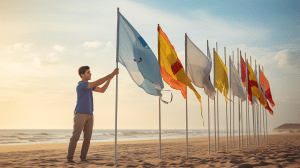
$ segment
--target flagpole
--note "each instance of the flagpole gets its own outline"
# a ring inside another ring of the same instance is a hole
[[[266,129],[267,139],[267,143],[268,141],[268,135],[267,122],[267,113],[266,115]],[[262,65],[262,70],[264,74],[264,69]],[[266,110],[264,108],[264,110],[266,114]],[[265,91],[264,89],[264,93],[265,95]]]
[[[259,117],[258,115],[259,119],[259,146],[261,143],[261,108],[262,104],[260,104],[258,111],[259,109]],[[258,86],[261,91],[260,83],[260,79],[261,81],[260,76],[260,63],[258,66],[258,73],[257,71],[259,80],[258,85]]]
[[[259,132],[259,107],[257,104],[256,113],[256,121],[257,125],[256,129],[257,135],[257,146],[259,146],[259,137],[260,139]],[[256,60],[255,61],[255,66],[256,76],[260,75],[258,74]],[[258,88],[260,91],[259,84],[259,79],[257,83],[258,84]]]
[[[161,107],[160,96],[159,99],[159,159],[161,159]],[[158,26],[159,28],[159,23]]]
[[[254,108],[253,95],[252,96],[252,112],[253,116],[252,114],[253,119],[252,117],[253,123],[253,132],[252,130],[253,134],[253,142],[254,142],[253,146],[255,146],[255,130],[254,125],[255,127],[255,123],[254,118],[255,120],[254,113]],[[252,68],[252,63],[251,56],[250,57],[250,65]]]
[[[161,159],[161,105],[160,96],[159,99],[159,159]]]
[[[265,143],[265,132],[266,134],[265,129],[265,110],[264,109],[266,108],[263,108],[263,113],[262,111],[263,115],[263,122],[264,136],[264,145]],[[262,91],[265,97],[264,87],[263,85]],[[263,70],[263,65],[262,68]],[[267,101],[267,100],[266,99],[266,101]]]
[[[186,157],[188,157],[188,96],[186,99]],[[185,33],[185,72],[187,76],[187,33]],[[187,88],[187,86],[185,87]],[[187,89],[185,90],[187,91]]]
[[[238,103],[239,117],[239,150],[241,146],[240,145],[240,125],[241,121],[240,110],[240,99],[238,96]],[[240,72],[239,69],[239,48],[237,48],[237,60],[238,74]]]
[[[114,164],[116,167],[117,163],[117,113],[118,97],[118,72],[116,75],[116,93],[115,110],[115,140],[114,157]],[[119,8],[117,8],[117,38],[116,55],[116,68],[118,68],[118,61],[119,45]]]
[[[232,117],[233,122],[233,150],[235,148],[234,145],[235,145],[235,141],[234,138],[235,134],[234,133],[235,133],[234,124],[234,96],[231,92],[230,94],[232,94],[233,98],[233,119]],[[234,51],[232,51],[233,63],[234,61]],[[231,76],[230,78],[230,86],[231,84]]]
[[[210,111],[209,104],[210,106],[209,99],[209,95],[208,98],[208,151],[210,155]],[[209,53],[208,46],[208,39],[207,41],[207,57]]]
[[[217,93],[217,118],[218,132],[218,152],[219,150],[219,114],[218,101],[218,91]],[[216,41],[216,51],[218,54],[218,45]]]
[[[232,104],[230,100],[229,102],[230,108],[229,113],[230,127],[230,150],[232,147],[232,142],[231,127],[232,123],[231,122],[231,114],[232,116],[231,111],[231,104]],[[228,88],[230,88],[229,97],[231,101],[231,76],[230,74],[229,81],[230,79],[229,83],[230,87]],[[229,57],[230,59],[230,56]]]
[[[250,141],[249,138],[250,131],[249,128],[249,114],[248,116],[249,112],[249,101],[247,97],[246,102],[246,128],[247,142],[247,146],[248,148],[250,143],[248,142]],[[246,66],[246,78],[245,76],[246,80],[246,93],[249,97],[248,92],[248,60],[246,58],[246,51],[245,53],[245,58],[246,64],[245,62]]]
[[[259,127],[260,128],[259,131],[260,131],[260,144],[261,144],[261,123],[263,123],[261,121],[262,110],[261,110],[262,108],[261,107],[262,107],[262,105],[260,105],[260,110],[259,110],[260,115],[259,116],[260,116],[260,120],[259,121],[260,121],[260,126]],[[260,64],[259,64],[259,71],[258,72],[259,73],[259,84],[258,85],[260,89],[262,91],[261,87],[260,86],[261,77],[260,77]],[[263,94],[263,93],[262,93]],[[264,96],[264,95],[263,96]],[[267,101],[267,100],[266,100]]]
[[[216,151],[216,110],[215,101],[215,97],[214,99],[214,126],[215,140],[215,153]],[[215,86],[215,48],[213,48],[214,56],[214,88]],[[218,91],[217,92],[218,94]]]
[[[242,139],[242,143],[241,145],[243,148],[243,108],[242,104],[243,104],[241,99],[241,125],[242,137],[241,135]],[[242,66],[241,68],[242,64],[241,60],[242,61],[241,57],[242,59],[241,49],[240,52],[240,59],[239,57],[240,60],[239,59],[240,64],[239,69],[241,69],[241,79],[242,77]],[[247,92],[246,94],[246,100],[247,98]]]
[[[256,143],[258,147],[259,145],[259,125],[258,124],[259,120],[258,115],[259,117],[258,113],[259,115],[259,109],[257,104],[256,106],[255,110],[256,108],[255,114],[256,116],[255,120],[256,118],[256,140],[257,138]],[[258,73],[257,75],[257,68],[256,59],[255,61],[255,70],[256,74],[255,74],[257,78]],[[257,84],[259,84],[258,81]],[[259,85],[258,88],[259,90]]]
[[[228,104],[226,100],[226,126],[227,138],[227,142],[226,140],[227,144],[227,151],[228,149],[228,118],[227,105]],[[225,67],[226,65],[226,47],[224,47],[224,51],[225,61]]]

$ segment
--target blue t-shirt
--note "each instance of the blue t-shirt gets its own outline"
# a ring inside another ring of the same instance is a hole
[[[81,81],[79,81],[77,87],[76,86],[77,96],[77,103],[75,108],[74,113],[80,113],[93,115],[93,99],[92,90],[93,90],[97,87],[95,87],[88,89],[87,89],[89,82]]]

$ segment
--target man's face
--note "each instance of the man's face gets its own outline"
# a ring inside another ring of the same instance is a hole
[[[84,75],[82,75],[82,79],[90,80],[91,78],[91,73],[89,69],[85,71]]]

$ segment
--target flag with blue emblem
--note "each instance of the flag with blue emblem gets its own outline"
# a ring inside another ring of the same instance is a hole
[[[137,85],[145,90],[148,94],[157,96],[161,96],[161,91],[164,87],[162,80],[160,69],[157,59],[152,51],[148,45],[140,35],[135,29],[125,18],[120,12],[119,15],[119,46],[118,59],[121,64],[126,67],[127,70],[133,80]]]

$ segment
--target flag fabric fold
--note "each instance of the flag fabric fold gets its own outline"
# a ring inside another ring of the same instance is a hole
[[[204,53],[188,38],[190,37],[186,37],[187,39],[187,75],[193,84],[200,88],[204,88],[205,93],[212,99],[214,99],[216,91],[215,90],[210,80],[210,74],[212,67],[212,63],[210,59],[204,55]]]
[[[200,103],[201,114],[203,119],[202,110],[202,106],[201,97],[195,89],[187,76],[184,71],[184,69],[176,53],[174,48],[170,42],[167,36],[162,30],[160,26],[158,26],[158,61],[160,66],[161,74],[162,77],[164,81],[174,89],[179,90],[180,90],[182,94],[185,99],[187,98],[187,91],[186,87],[188,86],[193,91],[197,98]]]
[[[249,98],[251,98],[250,100],[252,103],[252,96],[255,96],[264,107],[266,107],[266,101],[258,86],[258,84],[255,73],[254,72],[248,62],[248,72],[249,74],[248,79],[249,77],[248,84],[248,90]]]
[[[126,67],[127,70],[133,80],[137,85],[145,90],[148,94],[157,96],[161,96],[161,91],[164,87],[160,71],[159,65],[157,59],[152,51],[148,45],[140,35],[130,23],[126,19],[120,12],[119,15],[119,46],[118,59],[121,64]]]
[[[231,59],[229,59],[230,67],[230,80],[231,78],[230,84],[231,90],[233,95],[238,97],[243,101],[245,101],[247,97],[246,98],[246,94],[245,91],[243,87],[243,83],[241,78]]]
[[[227,69],[225,65],[217,53],[218,52],[214,52],[215,58],[215,87],[222,93],[225,98],[225,99],[227,103],[227,97],[229,85],[228,82],[228,73]]]
[[[246,65],[244,60],[243,57],[239,57],[241,58],[241,69],[242,79],[244,86],[245,88],[246,86]]]
[[[273,108],[275,105],[274,101],[273,101],[270,89],[269,83],[263,72],[260,70],[260,87],[263,88],[261,87],[265,86],[264,90],[265,92],[265,96],[267,100],[269,100],[270,103]]]

